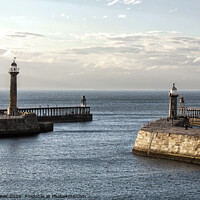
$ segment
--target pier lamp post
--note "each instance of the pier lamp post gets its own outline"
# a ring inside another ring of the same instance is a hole
[[[82,95],[81,102],[81,107],[86,107],[87,106],[85,94],[83,97]]]
[[[172,119],[177,119],[177,98],[179,95],[177,92],[177,88],[175,87],[175,83],[173,83],[173,85],[172,89],[171,89],[169,94],[167,95],[170,97],[169,110],[169,118]]]

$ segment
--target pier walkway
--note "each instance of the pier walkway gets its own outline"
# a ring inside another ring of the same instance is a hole
[[[90,107],[84,107],[79,106],[75,107],[47,107],[29,108],[19,108],[19,112],[26,113],[35,113],[37,117],[38,121],[47,122],[53,122],[57,123],[62,122],[71,122],[88,121],[92,121],[92,114],[90,114]],[[7,111],[7,109],[0,109],[0,113],[2,116],[2,118]]]

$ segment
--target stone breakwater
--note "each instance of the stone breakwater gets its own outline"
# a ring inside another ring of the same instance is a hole
[[[44,132],[53,131],[53,123],[41,123],[43,122],[38,123],[36,115],[31,113],[25,113],[18,116],[0,116],[0,137],[10,137],[27,136]]]
[[[139,155],[152,157],[169,159],[183,161],[200,164],[200,129],[196,128],[185,128],[184,125],[188,125],[188,121],[183,121],[177,120],[173,121],[173,127],[172,125],[172,121],[168,121],[165,119],[161,119],[144,127],[139,131],[134,147],[132,151],[135,154]]]

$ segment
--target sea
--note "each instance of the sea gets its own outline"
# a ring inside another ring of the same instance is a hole
[[[13,138],[4,138],[0,139],[0,199],[85,199],[104,200],[111,199],[115,200],[166,199],[200,199],[200,165],[162,159],[157,159],[133,155],[131,152],[135,142],[138,132],[142,126],[157,119],[163,118],[168,116],[169,103],[168,91],[144,90],[73,90],[51,91],[24,91],[20,90],[18,93],[18,107],[61,106],[75,106],[80,105],[82,95],[86,95],[88,107],[90,105],[93,116],[93,121],[81,123],[68,123],[54,124],[54,132],[44,133],[29,137]],[[185,105],[193,107],[200,107],[200,91],[179,91],[179,94],[185,98]],[[9,99],[9,91],[1,91],[0,92],[0,104],[2,109],[8,107]]]

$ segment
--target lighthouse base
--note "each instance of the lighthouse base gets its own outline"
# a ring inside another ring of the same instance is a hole
[[[7,111],[7,115],[12,116],[19,116],[18,108],[16,107],[17,108],[12,108],[8,107]]]

